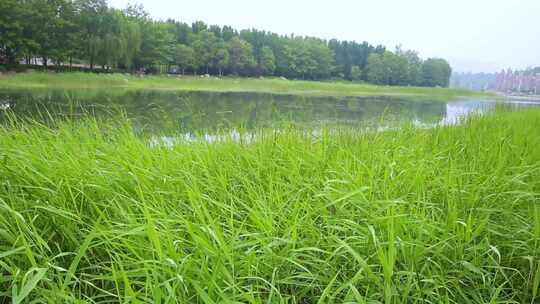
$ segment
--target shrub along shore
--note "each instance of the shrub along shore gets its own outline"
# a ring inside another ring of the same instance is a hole
[[[422,130],[412,126],[371,134],[351,129],[326,129],[317,137],[305,130],[260,131],[249,144],[232,138],[209,143],[203,141],[164,146],[150,145],[147,137],[135,134],[127,121],[100,122],[90,119],[77,122],[57,121],[50,126],[21,120],[0,126],[0,302],[99,303],[113,302],[190,303],[533,303],[539,300],[540,270],[540,110],[502,111],[468,120],[459,126],[444,126]]]
[[[127,74],[60,73],[48,73],[33,72],[24,73],[0,75],[0,89],[126,89],[167,90],[188,91],[249,92],[313,96],[393,96],[418,99],[447,100],[462,97],[471,97],[494,98],[494,94],[476,92],[460,89],[417,87],[381,86],[360,83],[342,82],[325,82],[290,80],[282,78],[252,78],[173,76],[148,76],[140,77]]]

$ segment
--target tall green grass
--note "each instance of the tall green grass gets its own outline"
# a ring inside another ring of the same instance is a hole
[[[424,98],[432,100],[436,99],[447,100],[464,96],[495,97],[491,94],[476,92],[460,89],[415,87],[379,86],[375,85],[345,82],[327,82],[288,80],[277,78],[266,78],[262,79],[250,78],[234,78],[230,77],[218,78],[205,78],[189,76],[178,77],[168,76],[151,76],[139,77],[126,74],[61,73],[44,73],[35,72],[31,73],[12,74],[0,76],[0,88],[52,88],[75,89],[140,89],[194,91],[241,92],[256,92],[297,95],[320,96],[393,96],[410,97],[415,99]]]
[[[316,136],[305,130],[260,131],[254,140],[246,141],[229,138],[210,143],[204,141],[160,146],[151,145],[148,138],[135,134],[127,121],[102,123],[91,119],[80,122],[58,121],[52,126],[14,120],[0,130],[0,303],[537,303],[540,299],[540,110],[501,112],[468,120],[461,125],[421,129],[411,127],[370,134],[351,129],[328,128]]]

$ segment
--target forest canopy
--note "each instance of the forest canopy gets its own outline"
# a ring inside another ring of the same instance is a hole
[[[42,66],[71,67],[77,64],[90,70],[111,71],[144,71],[148,73],[166,72],[184,74],[234,75],[250,77],[272,76],[310,80],[339,80],[362,81],[383,85],[440,86],[447,88],[452,69],[446,60],[438,58],[421,59],[416,51],[403,51],[399,47],[393,52],[380,45],[375,46],[367,42],[328,40],[313,37],[287,36],[256,29],[237,30],[229,26],[209,25],[201,21],[190,24],[170,19],[165,21],[152,19],[141,5],[131,5],[122,10],[110,7],[106,0],[1,0],[0,5],[0,63],[11,67],[21,63],[30,64],[38,62]]]

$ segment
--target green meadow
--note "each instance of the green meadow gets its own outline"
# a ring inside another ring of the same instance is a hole
[[[470,118],[457,125],[422,129],[409,125],[381,132],[368,132],[349,127],[327,127],[315,133],[298,127],[259,131],[234,137],[225,134],[214,142],[177,140],[174,145],[157,143],[148,135],[135,132],[127,119],[109,120],[86,119],[75,121],[57,119],[48,125],[12,116],[0,129],[0,303],[537,303],[540,299],[540,110],[514,111],[500,109],[494,113]],[[124,76],[56,75],[29,74],[4,77],[1,84],[75,86],[77,77],[85,79],[84,85],[122,84]],[[281,80],[212,80],[127,77],[126,86],[144,86],[151,83],[174,87],[199,88],[211,83],[259,89],[266,83],[280,89]],[[378,87],[338,84],[352,92],[365,92]],[[298,90],[312,90],[306,82],[292,82]],[[331,90],[331,84],[315,83],[311,86]]]
[[[297,95],[316,96],[392,96],[434,99],[448,100],[460,97],[478,97],[491,98],[495,96],[488,93],[482,93],[459,89],[418,87],[380,86],[369,84],[347,82],[343,81],[329,82],[290,80],[279,78],[241,78],[227,77],[219,78],[215,77],[177,76],[148,76],[140,77],[127,74],[58,73],[31,72],[27,73],[10,74],[0,75],[0,88],[19,89],[43,88],[52,89],[134,89],[221,92],[252,92]]]

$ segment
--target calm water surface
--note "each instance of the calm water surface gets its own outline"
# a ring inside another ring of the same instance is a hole
[[[447,102],[423,100],[417,101],[395,97],[318,97],[249,93],[177,92],[164,91],[84,90],[73,91],[59,90],[0,90],[0,120],[5,120],[8,113],[40,119],[47,120],[48,114],[78,118],[90,115],[98,117],[113,117],[120,112],[125,113],[132,121],[136,128],[152,132],[180,131],[186,133],[195,133],[210,134],[214,131],[241,128],[247,130],[263,127],[275,127],[284,124],[296,124],[315,127],[331,124],[361,125],[383,127],[405,122],[411,122],[421,125],[447,124],[456,122],[462,117],[475,113],[482,113],[494,110],[497,104],[492,101],[479,99],[460,99]],[[509,101],[510,106],[517,108],[539,106],[540,103]]]

